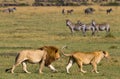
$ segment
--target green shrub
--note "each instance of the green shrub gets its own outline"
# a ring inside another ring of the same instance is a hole
[[[19,6],[29,6],[29,4],[25,3],[20,3]]]
[[[102,6],[120,6],[120,3],[114,2],[108,2],[110,3],[102,4],[100,5]]]

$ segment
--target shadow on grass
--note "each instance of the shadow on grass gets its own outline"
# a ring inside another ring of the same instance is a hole
[[[18,54],[16,53],[0,53],[0,56],[8,57],[11,56],[16,56]]]
[[[0,47],[0,49],[32,49],[32,47]]]
[[[11,56],[16,56],[18,52],[14,53],[16,52],[8,52],[10,53],[6,52],[2,52],[1,54],[0,52],[0,56],[8,57]],[[12,49],[32,49],[32,47],[0,47],[0,49],[7,49],[5,50]]]

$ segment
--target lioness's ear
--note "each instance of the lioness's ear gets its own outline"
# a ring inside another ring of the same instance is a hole
[[[106,54],[106,51],[103,51],[103,54]]]
[[[42,50],[43,50],[43,47],[37,49]]]

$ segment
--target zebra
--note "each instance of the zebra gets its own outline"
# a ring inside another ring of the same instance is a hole
[[[68,18],[66,21],[66,26],[68,26],[71,31],[72,35],[74,32],[75,31],[80,31],[81,30],[83,34],[83,36],[86,36],[86,31],[91,30],[92,31],[92,35],[94,35],[95,29],[92,25],[93,24],[84,24],[82,23],[78,20],[76,24],[72,23]]]
[[[72,23],[68,18],[66,21],[66,26],[68,26],[72,34],[76,31],[78,31],[82,30],[83,26],[77,23],[76,24]]]
[[[12,8],[8,8],[3,10],[3,12],[12,13],[16,10],[16,7]]]
[[[98,34],[99,31],[106,31],[107,35],[110,31],[110,25],[107,23],[96,24],[96,23],[93,19],[92,21],[92,26],[96,27],[95,28],[95,32],[96,30]]]
[[[92,31],[92,34],[90,35],[94,36],[95,34],[95,27],[91,24],[93,23],[87,24],[83,24],[79,22],[77,23],[79,24],[84,27],[82,27],[82,31],[85,37],[86,35],[86,31]]]
[[[108,9],[106,11],[107,15],[108,13],[109,15],[112,10],[112,8]]]

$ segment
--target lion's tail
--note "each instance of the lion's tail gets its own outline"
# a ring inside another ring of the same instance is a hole
[[[71,56],[71,54],[65,54],[63,50],[65,48],[67,48],[67,46],[63,46],[61,49],[62,54],[65,56]]]
[[[15,59],[15,63],[16,63],[18,58],[20,54],[18,53]],[[11,70],[13,68],[9,68],[4,70],[6,71],[4,72],[7,72]]]

